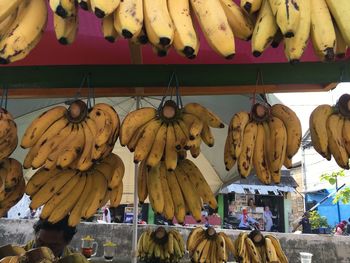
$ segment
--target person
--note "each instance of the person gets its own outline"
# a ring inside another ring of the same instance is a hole
[[[240,217],[240,223],[238,227],[239,229],[246,230],[251,230],[251,228],[250,224],[253,224],[258,225],[258,222],[254,219],[248,215],[248,212],[246,208],[245,207],[242,211],[242,215]]]
[[[343,221],[339,223],[336,227],[335,235],[343,235],[345,231],[347,223],[344,219]]]
[[[255,204],[254,199],[253,198],[249,198],[248,203],[249,208],[250,212],[255,212],[256,207]]]
[[[302,233],[305,234],[310,234],[312,233],[311,228],[311,224],[309,219],[310,215],[309,212],[305,212],[302,218],[294,228],[292,232],[295,232],[297,228],[301,225],[302,225]]]
[[[104,208],[103,213],[103,217],[102,221],[106,222],[107,223],[111,223],[111,213],[109,207],[109,205],[106,205]]]
[[[46,220],[39,219],[33,226],[35,237],[34,239],[30,241],[23,247],[27,251],[33,248],[42,247],[44,246],[50,248],[56,257],[60,258],[61,257],[67,256],[73,253],[76,253],[76,251],[68,246],[72,239],[76,233],[76,227],[70,227],[68,224],[68,215],[65,218],[58,222],[54,224],[51,223]]]
[[[350,217],[349,217],[346,230],[346,234],[349,235],[350,235]]]
[[[271,210],[270,212],[269,206],[265,206],[264,210],[263,219],[264,217],[265,227],[265,231],[271,231],[271,229],[273,225],[273,221],[272,219],[277,217],[275,216],[273,216]]]

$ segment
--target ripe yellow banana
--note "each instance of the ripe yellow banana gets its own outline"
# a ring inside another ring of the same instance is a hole
[[[101,29],[103,36],[108,42],[113,43],[116,41],[119,35],[114,26],[114,15],[112,14],[109,15],[104,17],[101,21]]]
[[[251,260],[252,263],[258,263],[262,262],[262,260],[260,254],[256,248],[256,247],[252,240],[248,237],[245,240],[245,244],[248,252],[250,256]]]
[[[199,256],[199,261],[197,262],[208,262],[210,260],[210,256],[209,252],[210,252],[211,241],[209,239],[205,244],[200,255]]]
[[[197,103],[189,103],[185,105],[184,110],[187,114],[188,113],[195,115],[209,126],[215,128],[224,128],[225,126],[221,119],[214,113],[208,109],[201,105]]]
[[[210,252],[210,259],[209,257],[210,262],[220,262],[217,257],[217,244],[215,239],[211,240],[210,241],[210,247],[211,245],[210,249],[209,254]]]
[[[114,155],[113,153],[114,165],[114,171],[110,182],[108,186],[108,187],[113,188],[117,187],[122,181],[125,171],[125,167],[123,162],[121,158],[117,155]]]
[[[23,176],[22,166],[16,159],[10,158],[9,158],[2,160],[0,163],[0,175],[4,180],[4,184],[5,190],[6,192],[12,189],[19,183]]]
[[[9,63],[13,57],[27,48],[35,42],[37,38],[45,29],[47,21],[47,9],[45,0],[32,0],[30,1],[24,0],[28,2],[23,3],[16,20],[11,28],[0,42],[0,63],[3,64]]]
[[[329,9],[338,26],[341,33],[347,45],[350,45],[350,22],[349,18],[350,10],[350,5],[349,1],[343,0],[326,0]]]
[[[279,259],[277,255],[275,247],[274,247],[272,242],[270,238],[266,237],[265,238],[265,245],[267,257],[270,263],[271,262],[279,262]]]
[[[302,130],[300,121],[298,117],[293,110],[286,106],[281,104],[276,104],[271,107],[271,114],[281,120],[285,126],[287,131],[287,144],[286,155],[288,158],[292,158],[298,151],[300,147],[301,142]]]
[[[197,222],[201,221],[201,206],[202,206],[200,197],[196,191],[193,191],[194,187],[190,180],[188,176],[185,172],[181,167],[177,167],[175,171],[176,177],[182,191],[185,200],[192,214],[192,215]]]
[[[210,47],[216,52],[222,56],[228,59],[234,58],[235,51],[235,47],[234,36],[226,17],[225,13],[221,5],[219,0],[205,1],[201,1],[191,0],[191,5],[196,15],[201,28]]]
[[[11,207],[15,206],[22,198],[24,194],[25,188],[25,181],[23,177],[22,177],[18,184],[13,188],[12,187],[11,191],[6,193],[5,196],[4,200],[0,202],[0,217],[3,217]]]
[[[232,169],[236,162],[236,159],[233,158],[233,151],[230,149],[233,149],[232,135],[232,131],[233,130],[229,131],[227,136],[226,139],[224,149],[224,161],[226,170],[229,171]],[[231,127],[230,125],[229,130]]]
[[[252,52],[253,56],[258,57],[264,52],[269,45],[273,39],[278,29],[277,23],[275,18],[272,12],[269,0],[263,0],[261,8],[259,12],[256,24],[253,31],[252,40]]]
[[[289,261],[284,252],[279,241],[275,236],[269,235],[265,235],[265,237],[269,238],[274,247],[279,260],[282,263],[288,263]]]
[[[339,114],[333,114],[327,119],[327,123],[326,125],[328,137],[328,146],[330,151],[338,165],[344,169],[349,169],[349,156],[346,150],[342,133],[344,124],[344,117],[343,117]]]
[[[201,240],[205,238],[205,230],[201,227],[195,227],[190,233],[187,240],[186,244],[187,250],[191,253],[193,252],[196,247],[196,244],[198,240]]]
[[[164,162],[161,162],[160,167],[160,179],[163,192],[164,202],[163,214],[166,219],[168,220],[172,220],[174,217],[174,204],[170,190],[171,185],[168,185],[168,182],[166,177],[167,175],[167,170],[165,165]]]
[[[74,0],[49,0],[49,4],[52,11],[56,14],[63,18],[71,17],[76,15],[76,5]]]
[[[85,171],[89,169],[92,165],[92,156],[93,148],[95,144],[96,136],[97,132],[96,131],[96,127],[93,122],[90,118],[87,118],[82,124],[83,127],[85,140],[83,150],[77,163],[77,168],[81,171]]]
[[[149,154],[147,158],[147,166],[152,167],[158,165],[163,155],[165,147],[166,147],[167,134],[167,130],[168,126],[166,123],[162,123],[162,124],[157,133],[155,138],[151,149]]]
[[[350,121],[349,119],[345,119],[344,122],[343,128],[342,130],[342,134],[344,142],[344,145],[346,149],[348,154],[350,154]]]
[[[245,10],[246,12],[250,14],[254,13],[260,9],[262,4],[262,0],[241,0],[240,2],[241,8]]]
[[[160,165],[151,168],[148,173],[147,182],[147,186],[149,195],[149,199],[153,209],[156,213],[160,214],[163,212],[164,206],[165,205],[163,191],[160,176]]]
[[[46,130],[53,124],[64,116],[66,112],[67,111],[65,107],[61,106],[57,106],[43,113],[33,121],[30,125],[26,130],[22,138],[21,145],[22,148],[28,148],[33,146],[39,139]]]
[[[173,42],[174,34],[174,26],[168,10],[167,4],[167,0],[143,0],[144,23],[149,41],[155,46],[159,45],[162,46],[169,46]]]
[[[35,172],[29,180],[26,185],[25,193],[30,196],[32,196],[51,178],[55,176],[61,171],[57,169],[49,170],[47,170],[43,168],[40,168],[39,170]]]
[[[120,4],[120,0],[111,0],[107,1],[103,0],[90,0],[92,11],[98,18],[102,18],[111,14],[112,14],[119,5]]]
[[[213,147],[215,142],[215,139],[211,131],[209,126],[205,123],[204,122],[203,127],[201,134],[201,137],[204,143],[210,147]]]
[[[4,0],[6,1],[2,1],[0,5],[0,23],[4,21],[4,20],[10,16],[11,16],[11,14],[15,12],[15,11],[19,6],[21,4],[25,1],[23,0]]]
[[[174,124],[169,124],[167,128],[166,136],[165,155],[165,163],[166,169],[169,171],[174,171],[177,165],[177,160],[176,143],[175,131],[173,125]]]
[[[195,188],[200,197],[202,198],[203,202],[209,204],[209,205],[212,209],[216,209],[217,207],[217,202],[215,196],[203,175],[199,169],[191,160],[187,159],[179,163],[180,166],[185,172]]]
[[[111,118],[111,116],[107,113],[94,107],[90,113],[89,112],[89,117],[93,120],[97,129],[97,131],[95,143],[96,146],[101,146],[105,144],[109,140],[110,136],[113,136],[113,128]]]
[[[269,142],[266,139],[264,128],[262,124],[258,124],[257,133],[254,152],[253,157],[253,162],[254,168],[259,179],[262,183],[266,184],[270,184],[271,182],[271,174],[269,170],[267,157],[266,154],[266,144]]]
[[[123,183],[120,183],[116,188],[112,189],[111,195],[110,197],[110,201],[111,207],[118,207],[121,201],[123,193]]]
[[[199,40],[195,31],[192,19],[190,13],[190,8],[188,0],[167,0],[168,9],[174,25],[174,35],[173,46],[177,52],[181,53],[187,57],[192,57],[195,53],[196,48],[199,44]]]
[[[340,58],[344,58],[346,55],[346,54],[348,47],[347,43],[346,43],[344,38],[337,25],[335,21],[333,21],[333,23],[335,31],[336,36],[335,53],[336,57],[342,59]]]
[[[310,0],[298,1],[300,10],[300,22],[298,27],[293,38],[284,38],[285,48],[285,52],[286,56],[291,63],[295,63],[299,61],[305,50],[307,46],[310,35],[311,17],[311,11]]]
[[[139,35],[142,29],[143,23],[143,0],[124,0],[120,2],[120,3],[114,14],[114,25],[119,35],[121,35],[125,38],[130,39],[134,37]]]
[[[15,122],[11,122],[11,127],[12,127],[8,132],[6,136],[3,140],[0,140],[0,160],[6,158],[12,154],[16,148],[18,143],[17,128]]]
[[[143,161],[139,164],[138,171],[138,197],[140,204],[143,204],[144,202],[147,198],[148,194],[147,183],[148,169],[145,163],[145,161]]]
[[[334,50],[336,39],[335,32],[331,16],[325,0],[311,0],[311,37],[314,49],[316,54],[321,57],[321,59],[326,61],[330,61],[334,60]]]
[[[237,164],[238,170],[241,176],[246,177],[249,175],[253,165],[252,160],[253,162],[253,157],[255,144],[257,133],[258,128],[257,123],[253,122],[249,122],[246,126],[243,133],[242,144],[242,148],[241,153],[238,158],[238,162]]]
[[[156,117],[156,109],[150,107],[146,107],[129,113],[128,114],[123,121],[121,126],[120,135],[120,142],[122,146],[123,146],[127,145],[129,141],[130,141],[137,129],[151,120]]]
[[[286,128],[284,124],[280,119],[276,117],[272,117],[269,122],[270,138],[268,142],[269,142],[268,150],[269,154],[268,156],[270,171],[272,172],[276,172],[280,170],[283,164],[286,153],[287,143],[287,133]]]
[[[328,160],[332,159],[329,151],[328,144],[328,138],[326,125],[328,117],[333,113],[333,109],[330,105],[324,104],[320,105],[314,109],[310,116],[309,122],[310,132],[312,143],[315,150],[322,156]]]
[[[224,233],[223,232],[219,232],[218,235],[222,236],[224,238],[226,247],[228,251],[231,251],[229,252],[234,253],[235,249],[236,250],[234,246],[234,244],[231,238]]]
[[[186,130],[189,131],[189,136],[190,140],[193,140],[200,135],[203,128],[203,121],[195,115],[194,114],[186,113],[187,114],[183,114],[182,119],[183,123],[185,124],[187,128]],[[184,130],[185,130],[184,126],[183,129]]]
[[[248,112],[237,112],[232,118],[231,123],[230,121],[231,126],[232,127],[228,128],[232,130],[232,145],[233,149],[231,150],[233,154],[233,157],[236,161],[240,155],[242,151],[243,138],[244,132],[246,126],[249,122],[250,117]]]
[[[183,195],[179,184],[176,178],[176,176],[174,172],[167,172],[167,174],[166,179],[167,179],[171,194],[174,205],[174,213],[175,217],[179,224],[183,224],[185,219],[186,212],[185,207],[185,203]]]
[[[205,247],[208,242],[211,242],[207,239],[203,239],[198,245],[195,250],[192,256],[192,260],[195,262],[200,262],[200,258]]]
[[[5,19],[0,22],[0,41],[3,37],[11,27],[12,25],[15,21],[18,14],[19,8],[15,8],[13,12],[6,17]],[[17,1],[13,1],[11,2],[15,2]],[[2,8],[1,10],[3,10]]]

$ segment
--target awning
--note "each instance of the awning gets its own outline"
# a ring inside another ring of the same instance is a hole
[[[235,192],[235,193],[244,194],[251,194],[270,195],[272,194],[277,195],[281,195],[280,192],[294,192],[294,188],[290,186],[286,186],[266,185],[254,185],[236,184],[232,184],[223,188],[220,192],[220,193],[225,194]]]

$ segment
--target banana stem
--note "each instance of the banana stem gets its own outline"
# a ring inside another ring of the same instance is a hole
[[[88,109],[86,103],[80,100],[77,100],[73,102],[68,109],[67,113],[67,117],[69,121],[75,123],[79,123],[82,121],[86,118],[88,113]]]
[[[350,94],[343,94],[339,99],[337,103],[337,108],[338,108],[340,113],[345,117],[350,117]]]

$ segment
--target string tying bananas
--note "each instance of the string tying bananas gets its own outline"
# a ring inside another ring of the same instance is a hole
[[[6,109],[0,108],[0,160],[4,159],[10,156],[16,148],[18,143],[17,128],[17,126],[13,118],[13,117]]]
[[[183,151],[190,150],[191,155],[195,158],[200,154],[200,146],[202,141],[210,147],[214,146],[214,138],[210,128],[223,128],[224,125],[218,116],[198,103],[188,103],[182,110],[173,100],[168,100],[159,110],[149,107],[143,108],[130,112],[125,118],[122,123],[120,133],[120,142],[122,146],[127,146],[130,151],[134,153],[134,162],[138,163],[145,160],[147,167],[157,167],[162,159],[164,158],[167,171],[174,171],[176,167],[178,159],[184,157]]]
[[[311,140],[314,148],[319,154],[328,160],[331,160],[332,156],[340,167],[349,170],[350,142],[350,94],[344,94],[339,99],[338,103],[334,106],[324,104],[315,108],[311,114],[309,120]]]
[[[229,125],[224,151],[224,160],[227,171],[231,170],[236,163],[238,170],[242,177],[249,176],[253,168],[259,180],[265,184],[276,183],[280,183],[282,164],[287,168],[291,168],[291,161],[293,157],[299,149],[301,141],[302,130],[300,121],[295,113],[291,109],[284,105],[280,104],[276,104],[270,107],[266,107],[261,104],[255,104],[252,108],[251,113],[245,112],[238,112],[232,118]]]
[[[259,231],[255,230],[250,233],[242,232],[238,235],[234,242],[234,256],[239,262],[246,263],[265,263],[271,262],[289,263],[288,259],[285,254],[277,237],[271,235],[267,235],[263,236]]]
[[[175,263],[181,260],[185,254],[185,246],[184,241],[181,235],[177,230],[173,229],[167,231],[162,227],[160,227],[153,231],[149,229],[143,232],[140,237],[138,241],[137,247],[138,251],[138,258],[143,262],[147,263],[160,262],[160,263],[165,262]]]
[[[229,253],[234,253],[235,248],[233,243],[231,239],[223,232],[217,233],[214,228],[210,227],[204,230],[202,227],[198,227],[192,230],[187,240],[187,249],[192,262],[207,262],[220,263],[228,261]]]
[[[69,214],[69,218],[68,222],[70,226],[75,226],[79,224],[81,218],[89,218],[93,216],[100,207],[104,206],[109,200],[111,207],[117,207],[120,203],[123,191],[123,178],[125,169],[122,160],[116,155],[111,152],[105,159],[91,167],[88,171],[82,172],[77,170],[71,169],[62,170],[58,169],[48,170],[41,168],[31,177],[26,186],[25,191],[31,198],[30,208],[36,209],[44,205],[40,217],[47,220],[52,223],[55,223],[62,219]]]
[[[43,113],[32,122],[26,130],[23,136],[21,143],[22,148],[30,148],[24,160],[24,168],[32,168],[36,169],[42,167],[49,170],[57,167],[63,169],[69,168],[83,171],[87,171],[95,162],[104,158],[111,152],[118,137],[120,123],[118,115],[112,106],[104,103],[98,103],[88,111],[86,104],[79,100],[72,103],[68,109],[63,106],[57,106]]]

